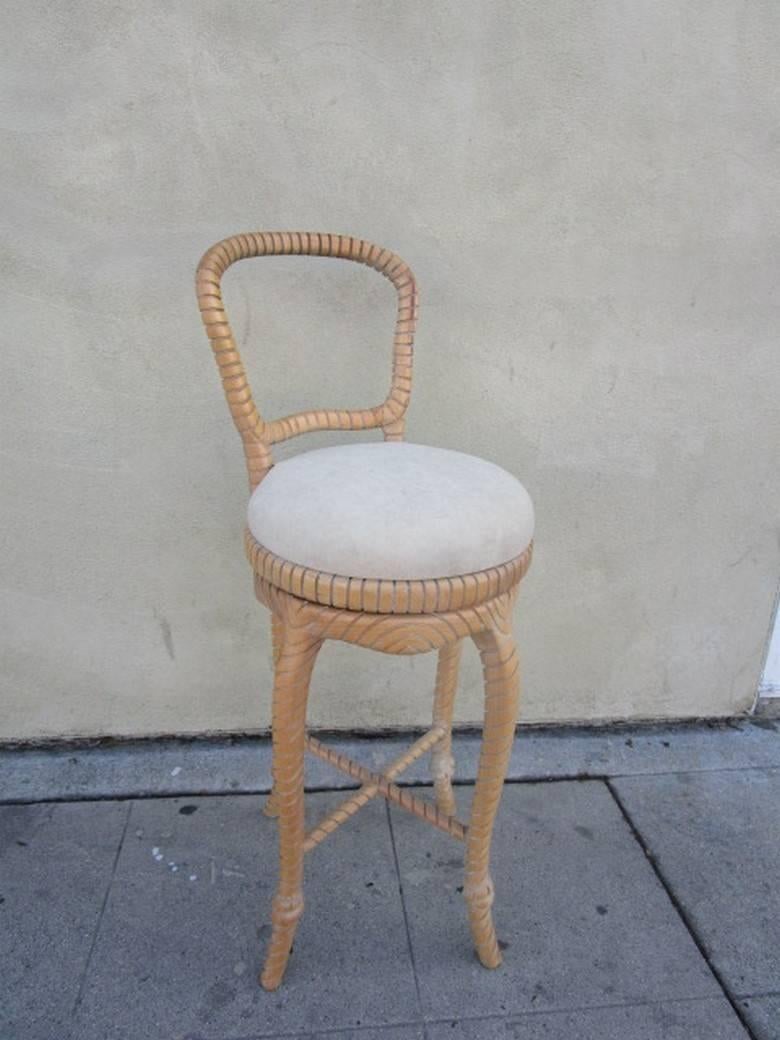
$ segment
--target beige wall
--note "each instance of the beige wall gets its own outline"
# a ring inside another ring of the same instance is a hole
[[[240,542],[246,491],[241,457],[196,310],[191,278],[198,256],[216,237],[253,228],[320,228],[363,235],[397,250],[415,268],[423,293],[410,438],[485,455],[522,477],[538,505],[538,552],[517,612],[526,673],[528,721],[729,714],[749,710],[759,679],[778,572],[778,148],[780,13],[776,0],[494,2],[490,0],[279,2],[36,2],[6,4],[1,52],[2,281],[2,738],[256,729],[269,724],[268,622],[254,603]],[[226,280],[238,330],[252,359],[256,395],[269,417],[306,406],[374,404],[386,388],[393,291],[370,271],[320,261],[246,263]],[[315,723],[341,727],[404,726],[427,719],[433,659],[394,660],[329,645],[316,674]],[[459,719],[478,719],[481,702],[475,654],[469,652]]]

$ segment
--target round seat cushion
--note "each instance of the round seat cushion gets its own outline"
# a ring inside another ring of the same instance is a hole
[[[248,527],[255,540],[276,556],[308,568],[342,576],[399,580],[430,579],[474,573],[503,564],[520,555],[530,545],[534,527],[533,504],[520,481],[496,465],[464,453],[416,444],[382,442],[339,446],[306,452],[275,465],[252,494],[248,509]]]

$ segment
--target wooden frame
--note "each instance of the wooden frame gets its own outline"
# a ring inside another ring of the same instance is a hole
[[[260,232],[233,236],[215,245],[204,255],[197,269],[196,282],[200,311],[219,369],[225,393],[234,422],[242,438],[251,488],[259,483],[273,464],[271,449],[273,444],[307,432],[326,430],[361,430],[381,427],[387,440],[403,440],[405,414],[411,391],[413,342],[417,315],[417,291],[414,277],[406,264],[395,254],[363,240],[341,235],[301,232]],[[325,410],[301,412],[266,423],[256,409],[241,358],[222,301],[221,278],[227,268],[237,260],[268,255],[304,255],[347,259],[372,267],[389,279],[396,289],[398,301],[394,339],[391,387],[387,397],[380,405],[362,410]]]
[[[268,990],[277,988],[283,977],[303,907],[303,857],[374,797],[381,796],[465,843],[465,895],[475,949],[483,965],[492,969],[502,962],[492,917],[493,887],[489,870],[491,836],[513,741],[519,703],[519,666],[511,628],[512,607],[519,583],[530,564],[532,548],[491,570],[430,580],[394,581],[319,572],[280,558],[258,543],[247,529],[244,546],[254,573],[257,599],[271,610],[275,674],[273,700],[273,789],[264,811],[279,818],[279,882],[272,909],[272,935],[260,983]],[[413,342],[418,302],[415,277],[399,256],[365,241],[345,236],[303,232],[260,232],[233,236],[213,246],[202,258],[196,275],[199,306],[216,359],[230,411],[243,443],[250,486],[254,490],[273,465],[272,444],[309,431],[382,428],[386,440],[402,440],[411,387]],[[220,279],[230,265],[240,259],[285,253],[346,259],[372,266],[394,284],[398,300],[390,391],[382,404],[363,410],[327,410],[304,412],[266,423],[256,408],[222,300]],[[393,655],[438,651],[432,727],[382,773],[376,773],[332,750],[305,732],[309,681],[317,654],[325,639],[339,640]],[[469,823],[456,819],[452,783],[451,725],[462,641],[469,636],[481,654],[485,681],[485,716],[478,772]],[[303,762],[307,749],[360,782],[360,788],[306,835],[304,827]],[[435,801],[427,801],[393,782],[409,764],[431,751]]]

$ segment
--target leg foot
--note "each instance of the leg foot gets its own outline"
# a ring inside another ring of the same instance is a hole
[[[512,746],[519,705],[519,665],[515,643],[507,625],[506,630],[486,630],[473,636],[482,660],[485,683],[485,716],[479,766],[467,839],[464,893],[467,902],[471,931],[477,954],[482,964],[488,968],[499,967],[501,960],[492,914],[493,885],[489,870],[491,838]]]

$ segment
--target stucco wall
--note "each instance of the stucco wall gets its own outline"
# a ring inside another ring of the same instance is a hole
[[[529,720],[718,715],[748,710],[759,682],[778,573],[779,220],[777,119],[780,9],[774,0],[659,0],[653,4],[463,0],[328,2],[26,2],[6,5],[1,47],[2,328],[2,738],[254,729],[269,722],[269,655],[265,614],[255,605],[240,542],[246,493],[241,455],[196,311],[191,276],[208,244],[236,230],[294,227],[350,232],[393,247],[415,268],[423,294],[409,437],[483,455],[522,477],[538,506],[537,555],[518,608]],[[372,272],[330,262],[280,260],[245,263],[225,279],[237,329],[251,361],[257,399],[269,417],[311,405],[373,405],[387,387],[393,291]],[[326,726],[401,726],[427,719],[434,659],[397,660],[328,645],[316,672],[312,720]],[[468,653],[458,717],[474,721],[480,714],[479,676],[474,651]]]

